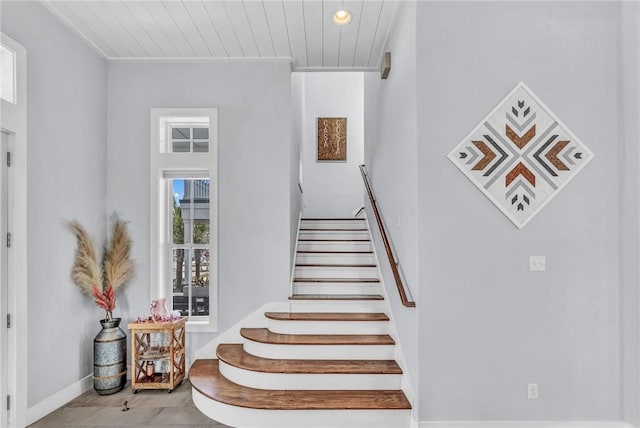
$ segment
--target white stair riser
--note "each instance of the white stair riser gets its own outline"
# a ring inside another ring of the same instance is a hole
[[[325,241],[299,241],[298,246],[298,251],[371,251],[372,247],[370,241],[349,241],[345,242]]]
[[[360,278],[378,278],[378,272],[377,267],[355,267],[351,266],[347,267],[301,266],[296,266],[294,274],[295,278],[347,278],[351,279]]]
[[[238,407],[225,404],[209,399],[193,388],[192,398],[195,405],[201,412],[210,418],[227,425],[239,427],[284,428],[405,428],[410,426],[411,410],[315,410],[311,411],[299,410],[267,410]]]
[[[331,221],[321,220],[301,220],[301,229],[360,229],[367,228],[367,225],[364,219],[359,220],[335,220]]]
[[[283,321],[268,319],[269,330],[275,333],[290,334],[388,334],[388,321]]]
[[[348,240],[369,239],[369,232],[366,230],[332,230],[329,229],[325,230],[299,230],[299,239],[335,239]]]
[[[328,254],[318,253],[297,253],[296,264],[375,264],[376,262],[373,254],[342,253],[332,253]]]
[[[361,295],[381,295],[381,287],[379,283],[363,284],[337,283],[329,283],[295,282],[293,288],[294,295],[308,294],[317,295]]]
[[[310,300],[306,301],[290,301],[286,307],[279,307],[273,310],[296,312],[353,312],[362,313],[381,312],[385,313],[388,309],[386,302],[382,301],[314,301]]]
[[[230,365],[220,360],[220,371],[224,377],[237,384],[252,388],[272,390],[393,390],[401,389],[401,375],[379,374],[294,374],[257,372],[243,369]]]
[[[394,350],[394,345],[294,345],[272,344],[261,343],[249,340],[244,343],[244,350],[251,354],[259,357],[277,359],[323,359],[346,360],[362,359],[369,360],[386,360],[395,359]]]

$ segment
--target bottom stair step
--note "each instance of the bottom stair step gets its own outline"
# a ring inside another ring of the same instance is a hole
[[[411,409],[411,405],[401,390],[263,390],[238,385],[226,379],[219,371],[219,361],[214,359],[196,360],[191,367],[189,377],[192,387],[207,398],[233,406],[257,409],[280,410],[374,410],[378,409],[391,410]]]

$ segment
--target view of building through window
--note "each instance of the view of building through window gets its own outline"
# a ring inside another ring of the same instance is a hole
[[[171,249],[173,292],[173,309],[178,310],[184,315],[196,316],[201,315],[209,315],[210,279],[210,262],[212,255],[210,245],[210,179],[175,178],[170,180],[173,194],[172,202],[172,238]]]

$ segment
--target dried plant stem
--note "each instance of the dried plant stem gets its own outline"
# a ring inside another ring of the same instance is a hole
[[[134,264],[130,257],[132,241],[129,237],[125,221],[116,218],[114,222],[112,236],[101,265],[99,264],[94,245],[85,229],[75,220],[67,225],[77,239],[77,246],[72,269],[72,280],[81,290],[94,298],[96,305],[106,311],[106,320],[112,321],[117,291],[121,288],[130,280],[134,273]]]

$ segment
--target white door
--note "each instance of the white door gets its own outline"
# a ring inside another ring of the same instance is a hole
[[[8,247],[7,243],[8,221],[9,190],[8,181],[8,164],[7,159],[8,153],[9,135],[4,132],[0,132],[1,141],[0,148],[0,159],[2,160],[0,164],[0,396],[2,400],[0,404],[0,426],[9,426],[8,409],[9,392],[8,369],[8,302],[9,298],[8,269]]]
[[[27,387],[28,383],[26,363],[27,357],[27,271],[27,177],[26,76],[26,50],[4,33],[0,33],[0,137],[1,142],[0,153],[0,427],[20,428],[27,425]],[[10,231],[12,238],[11,247],[7,246],[7,235]],[[11,151],[11,166],[7,165],[7,152]],[[7,327],[7,314],[11,314],[11,328]],[[10,409],[7,408],[10,397]]]

